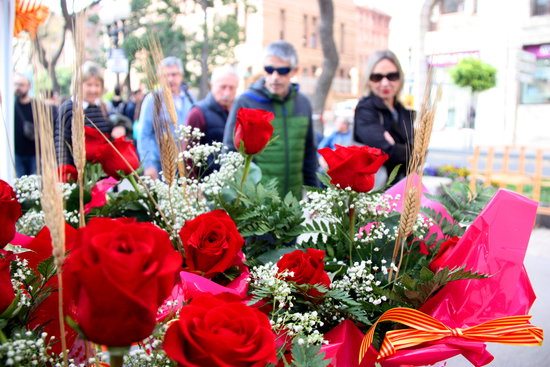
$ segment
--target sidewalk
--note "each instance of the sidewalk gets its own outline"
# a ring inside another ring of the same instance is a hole
[[[550,337],[550,285],[550,229],[541,227],[533,230],[527,251],[524,263],[537,298],[529,314],[534,315],[530,322],[544,330],[546,338]],[[516,346],[492,343],[487,343],[487,348],[492,355],[496,358],[486,366],[493,367],[544,367],[550,365],[550,341],[544,340],[542,347],[534,347]],[[458,356],[451,359],[447,362],[447,367],[467,367],[472,366],[463,356]]]

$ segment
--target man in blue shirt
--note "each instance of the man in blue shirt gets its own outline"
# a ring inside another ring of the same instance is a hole
[[[158,179],[161,168],[159,148],[155,136],[153,117],[155,109],[154,93],[163,93],[159,90],[148,94],[145,98],[142,105],[139,120],[139,124],[141,131],[138,142],[138,153],[143,162],[144,174],[154,179]],[[189,112],[196,102],[183,83],[183,66],[181,60],[173,56],[165,58],[161,62],[161,71],[172,93],[175,107],[178,119],[177,124],[182,126],[185,125]],[[162,117],[169,120],[169,116],[165,106],[163,104],[162,109]]]

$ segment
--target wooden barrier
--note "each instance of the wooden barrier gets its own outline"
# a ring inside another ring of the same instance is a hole
[[[502,188],[505,188],[512,184],[515,188],[512,190],[529,197],[540,202],[542,187],[550,187],[550,176],[544,172],[550,167],[550,159],[547,158],[550,153],[550,149],[536,148],[531,148],[524,146],[517,147],[509,146],[500,147],[490,146],[475,146],[473,156],[468,158],[471,164],[470,185],[471,189],[475,190],[476,181],[480,180],[487,186],[492,184]],[[548,215],[550,215],[550,207],[539,205],[538,213]],[[527,194],[524,191],[526,186],[532,186],[532,192]],[[545,152],[547,156],[545,159]]]

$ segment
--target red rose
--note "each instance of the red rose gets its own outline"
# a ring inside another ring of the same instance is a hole
[[[15,234],[15,224],[22,214],[21,206],[17,199],[16,194],[12,188],[7,182],[0,180],[0,248],[2,248],[14,238]]]
[[[182,262],[181,254],[173,249],[168,233],[151,223],[139,223],[132,219],[121,218],[115,219],[97,217],[90,220],[87,226],[80,228],[66,265],[67,291],[71,297],[76,311],[76,321],[87,338],[96,343],[111,346],[127,346],[148,337],[155,327],[157,309],[170,294]]]
[[[461,239],[456,236],[448,240],[441,243],[439,250],[437,254],[432,260],[429,265],[429,267],[432,271],[436,271],[440,269],[445,267],[450,254],[457,243]]]
[[[112,142],[116,150],[109,144],[104,147],[99,154],[98,159],[102,166],[106,174],[117,179],[121,179],[117,171],[123,171],[125,175],[131,174],[132,170],[124,160],[120,157],[120,153],[135,171],[139,166],[139,159],[134,144],[124,137],[120,137]]]
[[[297,250],[291,253],[283,255],[277,264],[279,274],[286,270],[295,273],[291,276],[286,277],[286,280],[294,281],[297,284],[307,284],[314,285],[319,284],[329,288],[330,284],[330,279],[324,269],[324,261],[325,251],[314,249],[307,249],[307,251]],[[321,295],[322,293],[314,289],[312,289],[307,292],[312,297],[316,297]]]
[[[66,165],[59,166],[58,169],[59,180],[64,183],[75,182],[77,181],[78,173],[78,172],[75,166],[66,164]]]
[[[222,366],[226,367],[235,366],[264,366],[268,363],[277,363],[275,340],[268,317],[261,312],[240,302],[240,298],[226,294],[214,296],[205,294],[197,297],[184,307],[178,320],[171,324],[166,333],[163,346],[168,357],[177,362],[179,366],[206,366],[213,367]]]
[[[90,162],[98,162],[101,152],[110,146],[102,135],[97,129],[85,125],[85,136],[86,156],[86,160]]]
[[[262,151],[270,139],[273,134],[274,129],[270,122],[274,119],[274,113],[258,109],[254,109],[240,108],[237,113],[237,119],[235,129],[234,143],[236,148],[239,149],[242,141],[246,154],[253,155]]]
[[[245,240],[240,235],[234,222],[231,218],[225,211],[218,209],[198,216],[192,220],[186,221],[179,233],[184,247],[186,264],[190,271],[201,272],[205,277],[209,278],[223,272],[229,268],[242,262],[239,255]]]
[[[335,185],[339,184],[341,189],[348,187],[357,192],[369,192],[374,186],[376,173],[388,158],[386,154],[379,149],[366,146],[353,146],[345,147],[336,145],[336,149],[324,148],[318,151],[326,161],[329,168],[327,173],[331,178],[331,183]]]
[[[4,253],[0,253],[0,315],[10,306],[14,299],[15,295],[11,280],[10,266],[11,262],[14,258],[14,255],[10,252],[6,252]]]
[[[37,307],[32,313],[29,318],[28,329],[33,330],[37,329],[45,332],[50,336],[54,336],[58,342],[61,334],[60,329],[58,307],[59,303],[58,298],[58,279],[56,274],[45,285],[53,290]],[[50,231],[46,226],[29,243],[21,247],[31,250],[17,255],[18,258],[27,260],[28,267],[37,272],[38,264],[52,256],[52,243]],[[66,251],[70,251],[73,242],[77,232],[74,228],[65,223]],[[70,327],[65,322],[65,335],[68,349],[73,350],[73,345],[77,337],[77,332]],[[64,291],[64,314],[74,319],[74,312],[68,307],[69,299]],[[58,354],[62,353],[61,343],[54,343],[49,352],[53,354]]]

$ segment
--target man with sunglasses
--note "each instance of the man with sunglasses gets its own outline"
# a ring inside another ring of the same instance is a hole
[[[368,60],[366,73],[369,77],[367,84],[368,94],[359,101],[355,111],[354,128],[354,139],[360,143],[383,150],[389,157],[377,176],[376,186],[381,187],[387,176],[397,165],[401,165],[395,183],[406,175],[406,167],[412,150],[413,138],[413,112],[406,109],[398,99],[399,94],[403,87],[403,73],[397,57],[389,49],[373,53]]]
[[[278,181],[279,192],[282,198],[289,192],[299,199],[302,197],[302,185],[318,186],[316,174],[317,168],[316,143],[313,130],[312,117],[312,108],[310,102],[306,96],[299,92],[298,85],[290,81],[298,72],[298,59],[296,51],[290,43],[283,41],[277,41],[267,46],[264,53],[264,67],[265,75],[255,83],[235,101],[229,115],[224,134],[224,145],[230,149],[235,150],[233,138],[237,111],[241,108],[261,109],[273,112],[275,117],[272,123],[274,130],[273,136],[280,136],[277,140],[271,144],[260,154],[255,157],[255,163],[261,168],[263,180],[266,182],[274,178]]]

